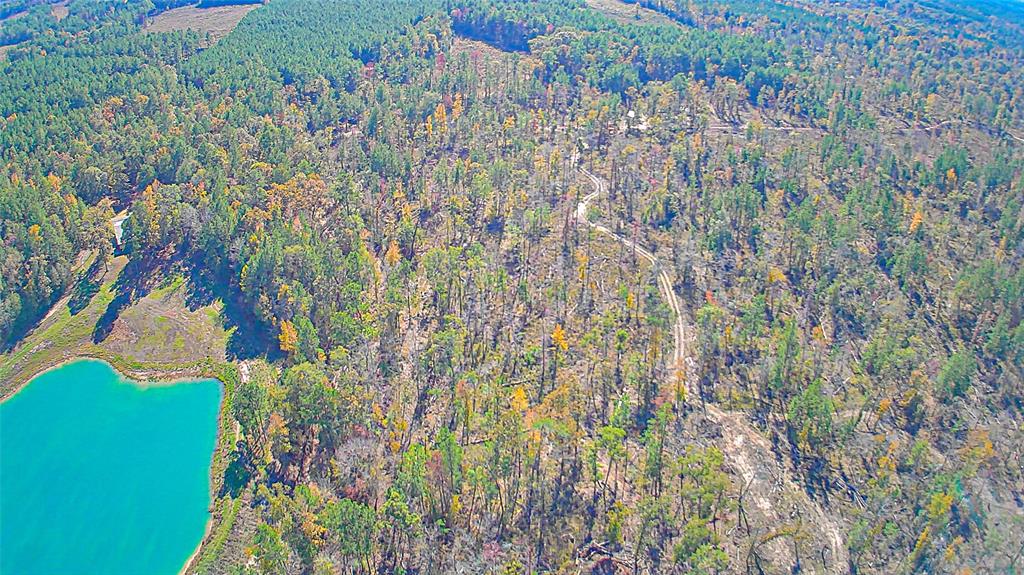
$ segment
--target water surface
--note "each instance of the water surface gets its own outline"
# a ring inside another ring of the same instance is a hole
[[[102,574],[176,575],[202,538],[209,513],[209,468],[215,443],[221,386],[214,380],[165,385],[140,385],[124,379],[103,361],[76,361],[41,375],[0,406],[0,575]]]

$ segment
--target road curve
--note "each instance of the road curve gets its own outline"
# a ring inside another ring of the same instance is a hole
[[[731,465],[738,470],[748,485],[767,481],[761,492],[774,492],[780,484],[797,499],[806,513],[812,530],[816,528],[822,530],[827,537],[830,554],[825,568],[827,573],[844,574],[848,572],[848,551],[844,541],[843,532],[826,510],[808,496],[789,470],[772,456],[772,445],[759,431],[750,424],[743,413],[725,411],[708,403],[704,409],[707,417],[719,425],[723,438],[723,453]],[[668,273],[653,253],[636,242],[617,233],[601,223],[591,221],[586,217],[590,202],[607,191],[607,182],[579,165],[579,172],[592,183],[594,190],[580,199],[576,207],[576,221],[632,249],[654,267],[660,293],[674,315],[673,329],[674,349],[670,373],[677,373],[693,363],[686,353],[687,335],[690,331]],[[766,513],[773,513],[772,502],[755,497],[753,504]],[[692,377],[683,377],[688,397],[696,397],[699,391],[693,388]],[[574,153],[573,164],[577,160]]]

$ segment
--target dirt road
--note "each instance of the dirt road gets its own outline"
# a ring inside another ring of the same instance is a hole
[[[773,457],[771,443],[748,422],[744,414],[725,411],[710,403],[706,407],[706,416],[722,429],[722,450],[728,463],[738,471],[748,488],[755,507],[764,514],[784,516],[768,495],[783,490],[799,505],[803,517],[812,530],[821,529],[830,550],[823,566],[821,557],[817,557],[816,566],[824,569],[828,573],[840,574],[848,572],[848,554],[843,530],[824,508],[808,496],[788,468]],[[666,269],[652,252],[630,239],[618,234],[603,224],[590,221],[587,217],[590,202],[607,191],[608,182],[580,166],[580,172],[593,184],[594,190],[582,198],[576,208],[576,218],[580,224],[585,225],[633,250],[654,268],[661,294],[674,316],[673,330],[674,348],[670,373],[686,370],[693,363],[687,354],[687,342],[691,330],[683,314],[680,301],[673,288],[671,279]],[[687,397],[696,398],[699,391],[693,388],[693,378],[685,377]]]

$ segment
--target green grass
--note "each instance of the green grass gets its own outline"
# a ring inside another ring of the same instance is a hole
[[[95,325],[104,310],[114,300],[113,281],[101,286],[88,306],[77,314],[73,315],[67,305],[63,304],[32,333],[11,353],[0,357],[0,395],[6,396],[39,372],[59,364],[78,355],[91,355],[101,352],[91,340]]]
[[[103,342],[93,343],[93,335],[96,325],[116,296],[115,281],[127,261],[122,257],[115,259],[108,274],[86,305],[76,314],[72,314],[67,302],[63,300],[57,304],[56,309],[11,352],[0,356],[0,398],[9,396],[38,373],[72,359],[80,357],[91,357],[106,360],[128,376],[144,378],[206,376],[212,365],[224,361],[224,350],[229,334],[221,325],[218,302],[194,312],[186,309],[182,292],[186,280],[181,275],[168,278],[148,295],[121,311],[119,322],[125,327],[123,336],[110,335]]]
[[[231,415],[233,393],[240,380],[240,376],[237,367],[233,364],[227,362],[209,366],[210,376],[219,379],[224,385],[224,394],[220,412],[217,442],[211,466],[211,489],[214,494],[221,492],[224,485],[224,477],[229,465],[229,458],[238,440],[235,423]],[[215,564],[231,534],[242,502],[240,497],[233,498],[228,493],[217,500],[217,511],[214,515],[213,536],[202,547],[196,563],[191,572],[200,573],[208,573]]]
[[[221,317],[220,310],[215,308],[211,306],[205,310],[209,320],[213,323],[220,323]]]
[[[201,574],[209,573],[229,537],[234,526],[235,520],[241,505],[241,499],[225,496],[218,501],[218,511],[221,515],[221,519],[216,525],[213,536],[207,544],[203,546],[195,568],[195,572]]]
[[[160,286],[152,291],[149,295],[154,298],[165,299],[183,287],[185,280],[183,276],[179,275],[175,275],[164,279]]]

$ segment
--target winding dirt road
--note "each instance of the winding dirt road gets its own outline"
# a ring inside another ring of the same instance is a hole
[[[726,411],[708,403],[705,411],[707,418],[718,424],[722,433],[723,442],[722,451],[728,463],[738,471],[753,496],[753,505],[765,515],[783,518],[790,514],[781,509],[766,494],[777,495],[782,489],[799,508],[801,515],[812,533],[820,530],[828,546],[828,553],[815,554],[816,566],[823,567],[827,573],[843,574],[848,572],[848,552],[844,540],[844,532],[828,512],[810,498],[794,477],[792,472],[773,457],[771,443],[747,421],[744,414]],[[579,222],[635,251],[641,257],[653,266],[661,294],[676,318],[673,324],[674,350],[670,372],[675,373],[693,367],[693,360],[687,356],[686,348],[690,332],[669,275],[656,256],[649,250],[598,222],[592,222],[586,217],[590,202],[607,191],[607,181],[580,166],[579,170],[593,184],[594,190],[581,199],[576,208],[576,217]],[[697,397],[698,391],[692,387],[693,377],[684,377],[688,397]]]

